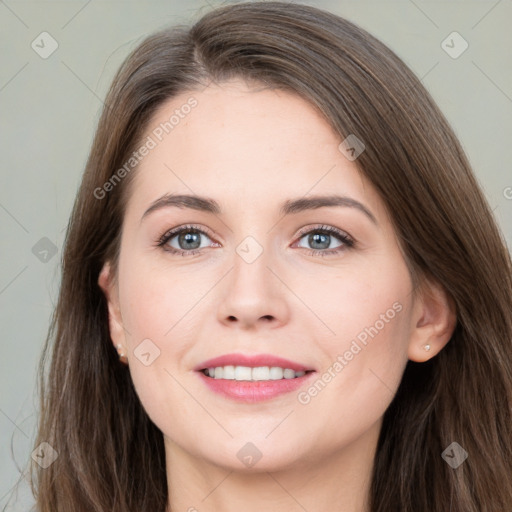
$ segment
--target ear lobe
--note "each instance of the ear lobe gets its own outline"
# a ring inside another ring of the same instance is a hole
[[[125,346],[126,345],[124,328],[119,305],[118,292],[115,280],[112,274],[112,270],[109,262],[106,262],[101,271],[98,278],[98,285],[102,290],[107,300],[109,321],[109,328],[111,339],[115,347],[119,345]]]
[[[450,340],[457,322],[456,309],[454,301],[439,283],[430,280],[424,283],[415,304],[413,316],[413,324],[408,351],[409,359],[416,362],[425,362],[439,353]]]

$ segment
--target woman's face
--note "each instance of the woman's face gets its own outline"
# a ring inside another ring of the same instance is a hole
[[[218,465],[240,470],[253,466],[268,470],[318,462],[365,439],[376,440],[383,415],[397,389],[411,350],[411,335],[418,319],[410,276],[381,198],[356,169],[357,152],[339,150],[341,140],[311,105],[286,91],[248,89],[244,82],[234,81],[175,96],[159,109],[143,139],[146,149],[138,151],[140,158],[123,225],[117,285],[109,295],[111,338],[126,347],[131,377],[144,408],[165,437],[165,445]],[[200,369],[221,366],[223,379],[207,376]],[[174,204],[162,197],[192,196]],[[303,376],[278,369],[308,370]],[[180,227],[184,231],[162,239],[165,234]],[[210,359],[236,354],[223,361],[208,363]],[[323,200],[336,198],[326,206],[319,206]],[[288,362],[272,361],[270,357],[285,358]],[[106,269],[99,281],[106,284]]]

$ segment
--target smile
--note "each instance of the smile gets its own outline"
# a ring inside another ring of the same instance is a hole
[[[202,371],[205,375],[215,379],[233,380],[240,381],[271,381],[285,379],[293,379],[301,377],[313,370],[307,371],[296,371],[292,369],[273,366],[271,367],[267,366],[255,367],[227,365],[228,366],[222,366],[206,368]]]

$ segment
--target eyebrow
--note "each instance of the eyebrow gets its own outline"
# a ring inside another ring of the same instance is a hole
[[[287,200],[281,205],[280,212],[281,216],[285,216],[324,207],[348,207],[357,209],[370,219],[374,224],[378,225],[376,218],[370,210],[360,202],[350,197],[337,195],[320,195]],[[170,194],[165,194],[153,202],[141,217],[141,221],[151,213],[158,210],[171,207],[188,208],[221,216],[222,212],[218,202],[211,198],[194,195],[190,195],[182,194],[178,195]]]

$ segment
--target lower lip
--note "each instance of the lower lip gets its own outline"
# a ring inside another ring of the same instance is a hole
[[[213,391],[228,398],[241,402],[251,403],[269,400],[283,394],[295,391],[309,381],[312,376],[315,372],[306,373],[305,375],[291,379],[286,379],[262,381],[242,381],[223,379],[217,379],[206,376],[201,370],[198,374],[202,381]]]

